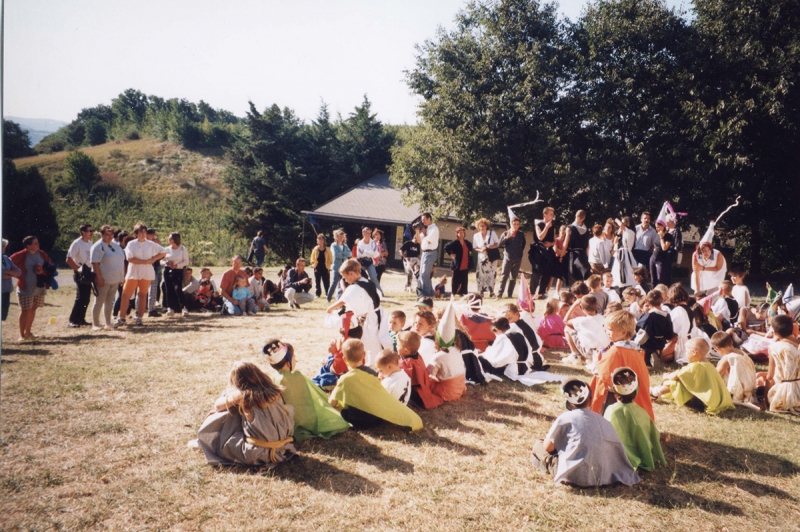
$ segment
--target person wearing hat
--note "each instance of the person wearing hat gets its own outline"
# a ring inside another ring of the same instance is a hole
[[[624,446],[628,458],[634,469],[654,470],[656,463],[667,465],[660,443],[660,434],[653,421],[645,410],[633,401],[638,393],[639,387],[637,375],[630,367],[619,367],[613,371],[611,378],[612,382],[609,391],[617,401],[606,409],[604,416],[613,426]],[[647,394],[646,387],[643,395]]]
[[[496,293],[498,298],[502,297],[508,282],[508,297],[511,298],[516,284],[522,262],[524,250],[527,242],[524,232],[520,230],[520,220],[510,208],[508,210],[510,225],[510,229],[502,233],[499,240],[499,245],[504,248],[500,284]]]
[[[277,371],[279,375],[274,381],[276,385],[283,387],[282,394],[285,404],[294,407],[294,440],[301,441],[316,437],[328,439],[334,435],[345,431],[351,427],[342,417],[340,413],[329,404],[327,395],[321,389],[302,373],[296,370],[296,362],[294,350],[292,346],[277,339],[269,339],[262,349],[262,354],[267,357],[272,368]]]
[[[619,482],[629,486],[636,484],[641,480],[636,473],[627,457],[625,448],[611,423],[590,409],[592,393],[588,385],[580,380],[574,379],[563,383],[561,390],[566,402],[567,411],[557,417],[544,439],[539,439],[534,443],[531,460],[533,465],[542,471],[553,476],[556,484],[562,483],[583,487],[597,487]]]
[[[726,260],[720,251],[713,248],[713,242],[715,222],[711,222],[708,229],[699,242],[697,248],[692,257],[692,264],[691,287],[695,293],[701,292],[705,292],[716,289],[725,278],[727,270]]]

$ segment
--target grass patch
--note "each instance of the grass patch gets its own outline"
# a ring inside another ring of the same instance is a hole
[[[200,452],[186,448],[227,379],[232,361],[246,359],[268,368],[259,352],[265,338],[276,335],[295,345],[300,370],[311,376],[318,370],[334,331],[321,327],[324,304],[318,301],[295,312],[282,305],[267,315],[239,318],[193,315],[186,319],[150,319],[142,329],[91,332],[66,328],[75,289],[63,286],[38,313],[33,332],[44,337],[34,344],[14,345],[18,309],[15,301],[3,330],[0,471],[0,529],[126,529],[133,525],[139,529],[502,530],[566,529],[677,530],[785,530],[800,518],[799,418],[740,410],[711,417],[659,403],[654,406],[668,465],[643,476],[638,486],[580,490],[554,486],[551,480],[528,466],[532,440],[543,436],[564,407],[554,384],[529,388],[509,382],[469,388],[465,399],[421,414],[426,428],[413,435],[389,428],[361,433],[350,431],[328,440],[311,440],[300,445],[300,457],[263,476],[244,468],[216,469],[207,466]],[[412,312],[413,298],[401,292],[403,277],[387,272],[383,280],[393,301],[385,307]],[[552,371],[589,378],[587,371],[556,362]]]

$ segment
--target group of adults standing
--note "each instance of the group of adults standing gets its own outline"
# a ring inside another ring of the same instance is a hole
[[[604,224],[596,223],[590,228],[585,225],[586,214],[583,210],[577,211],[574,222],[556,229],[556,212],[552,206],[542,210],[542,219],[535,220],[532,243],[528,249],[528,257],[532,266],[530,289],[533,297],[544,298],[554,279],[570,283],[587,279],[590,275],[612,272],[616,287],[635,285],[634,270],[645,268],[653,284],[671,284],[673,266],[679,259],[684,244],[675,213],[667,213],[652,224],[650,212],[643,212],[637,225],[627,216],[620,219],[607,219]],[[476,231],[471,241],[466,238],[466,227],[457,227],[455,234],[456,238],[444,246],[444,251],[451,258],[452,294],[466,294],[468,274],[473,268],[476,273],[477,292],[500,298],[506,292],[512,298],[527,243],[525,233],[520,228],[520,219],[509,209],[509,229],[498,236],[493,230],[491,221],[483,217],[475,223]],[[401,249],[407,276],[407,289],[414,273],[417,277],[418,296],[433,297],[432,272],[438,249],[439,231],[429,213],[424,213],[415,227],[414,239],[406,242]],[[700,263],[713,261],[718,256],[710,251],[710,246],[700,246],[700,253],[693,256],[693,270]],[[498,266],[501,256],[502,247],[502,262],[499,286],[495,289]],[[472,264],[472,251],[477,252],[477,264]]]

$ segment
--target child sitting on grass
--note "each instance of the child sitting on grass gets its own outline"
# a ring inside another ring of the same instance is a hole
[[[677,371],[664,375],[664,381],[662,385],[651,388],[651,397],[656,398],[664,395],[666,399],[673,399],[679,406],[685,404],[695,409],[714,415],[726,410],[735,408],[732,399],[720,375],[713,366],[705,360],[710,348],[705,339],[699,338],[693,338],[686,342],[686,353],[689,363]]]
[[[613,383],[611,391],[617,401],[605,410],[604,417],[612,424],[625,448],[627,457],[634,469],[642,469],[648,471],[653,471],[657,463],[667,465],[660,443],[660,434],[652,419],[644,409],[634,402],[639,390],[639,385],[636,373],[631,368],[621,367],[614,370],[611,379]],[[644,387],[645,393],[642,395],[647,395],[648,387]]]
[[[773,335],[776,341],[769,346],[769,366],[766,378],[766,390],[770,411],[784,411],[800,413],[800,353],[797,348],[796,342],[792,336],[793,330],[793,320],[787,314],[774,317],[771,321]]]
[[[565,290],[560,293],[560,301],[557,307],[557,311],[559,315],[563,320],[566,314],[572,306],[577,300],[575,294],[570,291]]]
[[[412,386],[409,376],[399,366],[399,354],[387,349],[381,353],[376,363],[381,383],[388,392],[406,406],[411,396]]]
[[[231,297],[236,301],[238,306],[241,310],[243,315],[256,315],[256,305],[255,301],[251,296],[248,278],[244,276],[238,276],[235,281],[235,286],[232,292]]]
[[[635,324],[632,314],[626,311],[617,311],[605,317],[605,325],[607,337],[613,343],[608,349],[602,352],[594,370],[595,374],[590,385],[592,392],[592,411],[602,415],[606,407],[613,402],[613,397],[608,396],[608,390],[613,388],[613,374],[618,368],[623,367],[631,368],[636,375],[637,381],[644,389],[649,390],[650,380],[649,373],[644,361],[643,354],[638,345],[630,341],[635,331]],[[637,394],[635,401],[654,421],[652,404],[648,393]]]
[[[293,442],[294,408],[285,404],[281,394],[282,390],[257,365],[247,362],[235,362],[231,370],[228,387],[216,401],[213,409],[199,429],[197,442],[210,465],[233,465],[238,464],[273,469],[277,464],[293,457],[296,453]]]
[[[390,313],[389,330],[388,334],[392,342],[392,350],[396,352],[397,348],[397,334],[402,331],[405,326],[406,320],[406,314],[400,310],[395,310]]]
[[[542,339],[543,347],[548,348],[561,349],[569,347],[564,337],[565,324],[558,312],[559,301],[553,298],[546,302],[544,315],[539,322],[539,334]]]
[[[586,281],[586,283],[589,287],[591,291],[590,294],[595,297],[597,304],[597,308],[596,313],[602,315],[603,315],[609,300],[609,297],[603,289],[602,282],[602,276],[595,274],[589,277]]]
[[[257,310],[268,311],[271,309],[267,298],[268,294],[265,290],[265,280],[263,277],[263,270],[260,266],[253,269],[253,276],[249,278],[250,293],[255,303]]]
[[[444,310],[441,317],[438,321],[438,327],[436,335],[436,341],[437,351],[431,363],[426,367],[433,381],[432,392],[440,397],[445,401],[454,401],[462,397],[466,392],[466,366],[461,351],[461,345],[456,326],[455,311],[451,302]]]
[[[444,298],[450,295],[446,291],[447,279],[446,275],[441,278],[438,284],[434,286],[434,298]]]
[[[535,371],[544,371],[550,367],[544,364],[544,359],[539,350],[541,346],[538,335],[530,324],[523,320],[518,306],[513,303],[507,303],[502,308],[502,315],[510,322],[510,330],[521,333],[528,342],[532,352],[532,369]]]
[[[295,370],[296,361],[293,347],[289,343],[284,343],[277,339],[272,339],[267,341],[263,348],[262,352],[268,359],[273,369],[279,373],[276,384],[283,387],[282,395],[286,404],[294,407],[294,437],[298,442],[317,437],[328,439],[334,435],[346,431],[350,425],[342,418],[341,414],[330,405],[326,394],[308,378],[300,372]]]
[[[375,375],[374,370],[363,365],[366,354],[363,343],[355,339],[348,339],[343,345],[342,349],[349,371],[339,379],[329,398],[329,403],[342,413],[342,417],[351,424],[354,429],[358,430],[376,427],[386,422],[402,427],[409,427],[412,431],[422,429],[423,423],[419,416],[392,396],[383,386]]]
[[[748,287],[743,283],[747,273],[744,267],[740,265],[733,265],[729,271],[730,278],[733,283],[732,295],[736,300],[740,310],[750,307],[751,299]]]
[[[434,332],[437,322],[435,315],[429,310],[419,309],[416,314],[411,330],[419,335],[421,341],[414,352],[418,350],[425,366],[432,362],[436,349]],[[398,343],[398,353],[399,351],[399,341]]]
[[[493,375],[499,378],[505,375],[510,379],[514,379],[519,375],[527,373],[527,361],[530,355],[530,348],[521,333],[510,333],[510,324],[506,318],[501,317],[492,321],[492,329],[497,339],[478,358],[485,373]],[[515,334],[517,338],[512,338]]]
[[[398,336],[398,354],[400,358],[399,365],[406,373],[412,382],[412,389],[410,401],[411,405],[428,409],[434,408],[441,405],[443,401],[441,397],[433,393],[433,383],[430,379],[426,365],[419,353],[421,340],[420,335],[413,331],[403,331]]]
[[[570,348],[572,354],[564,360],[566,362],[581,364],[593,360],[593,354],[597,351],[604,348],[609,344],[604,327],[604,317],[598,313],[597,300],[593,294],[583,296],[580,301],[580,305],[585,317],[572,317],[572,312],[575,307],[568,312],[566,322],[565,337]]]
[[[725,280],[720,283],[718,288],[719,292],[719,297],[712,307],[712,311],[721,321],[722,329],[726,330],[731,327],[734,322],[738,321],[739,317],[739,307],[738,303],[732,294],[733,284],[731,281]]]
[[[312,379],[315,384],[326,391],[332,390],[341,375],[348,371],[348,367],[344,360],[342,350],[342,345],[350,338],[357,339],[361,339],[362,333],[362,329],[351,313],[344,313],[342,320],[342,326],[339,330],[339,337],[331,341],[328,348],[329,355],[320,370],[317,376]]]
[[[609,303],[618,302],[616,303],[621,303],[622,301],[618,292],[613,286],[613,275],[609,272],[605,272],[602,277],[603,287],[603,291],[607,294]]]
[[[591,402],[591,389],[581,380],[570,380],[561,387],[566,403],[567,412],[561,414],[553,423],[546,437],[538,440],[534,443],[531,461],[533,465],[542,471],[553,476],[556,484],[562,483],[583,487],[597,487],[620,482],[629,486],[636,484],[641,480],[634,470],[627,457],[625,448],[611,423],[598,414],[591,411],[588,407]]]
[[[754,363],[751,358],[734,348],[733,336],[720,330],[711,336],[711,346],[719,353],[721,358],[716,367],[720,375],[725,382],[734,404],[745,405],[752,404],[755,398],[756,386],[756,375]]]
[[[623,295],[624,303],[628,306],[627,310],[632,313],[637,321],[643,313],[642,309],[644,302],[639,302],[642,297],[634,287],[628,287],[623,290]]]
[[[662,294],[658,290],[653,290],[645,296],[642,309],[644,313],[637,323],[637,332],[633,342],[640,346],[644,351],[644,358],[648,366],[659,365],[662,351],[674,335],[672,327],[672,320],[669,313],[661,310]]]
[[[640,295],[644,296],[650,291],[651,287],[649,273],[647,267],[643,266],[638,267],[634,268],[633,273],[634,281],[637,283],[635,287],[638,291]]]

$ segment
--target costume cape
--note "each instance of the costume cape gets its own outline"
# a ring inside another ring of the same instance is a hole
[[[418,394],[423,403],[424,408],[429,409],[439,406],[443,403],[442,397],[433,393],[433,383],[429,375],[425,364],[419,353],[405,357],[401,357],[399,363],[399,367],[405,371],[411,379],[412,387]]]
[[[392,396],[383,386],[377,378],[359,369],[352,369],[340,378],[330,397],[338,402],[342,408],[353,407],[397,425],[417,430],[421,429],[423,425],[421,418],[409,408]]]
[[[617,368],[624,367],[631,368],[636,375],[640,390],[649,390],[650,384],[649,372],[645,363],[643,351],[626,346],[635,345],[628,342],[617,342],[601,354],[594,371],[595,375],[590,384],[592,392],[592,399],[591,410],[601,415],[606,402],[609,387],[613,385],[612,374]],[[649,393],[637,393],[634,402],[644,409],[653,421],[654,418],[651,399]]]
[[[645,410],[635,403],[615,403],[606,409],[604,416],[613,426],[625,448],[626,454],[634,469],[643,469],[649,471],[654,471],[656,462],[666,466],[666,461],[659,440],[659,431]]]
[[[735,408],[730,394],[724,382],[714,366],[707,362],[693,362],[680,369],[677,374],[677,383],[670,385],[670,394],[664,394],[666,399],[672,398],[678,405],[682,405],[696,397],[706,405],[706,413],[714,415],[726,410]]]
[[[294,437],[298,442],[315,437],[321,437],[327,439],[334,435],[347,430],[350,426],[342,417],[340,413],[329,404],[327,395],[307,377],[298,371],[283,370],[275,380],[276,384],[284,386],[283,396],[285,403],[294,407]]]

